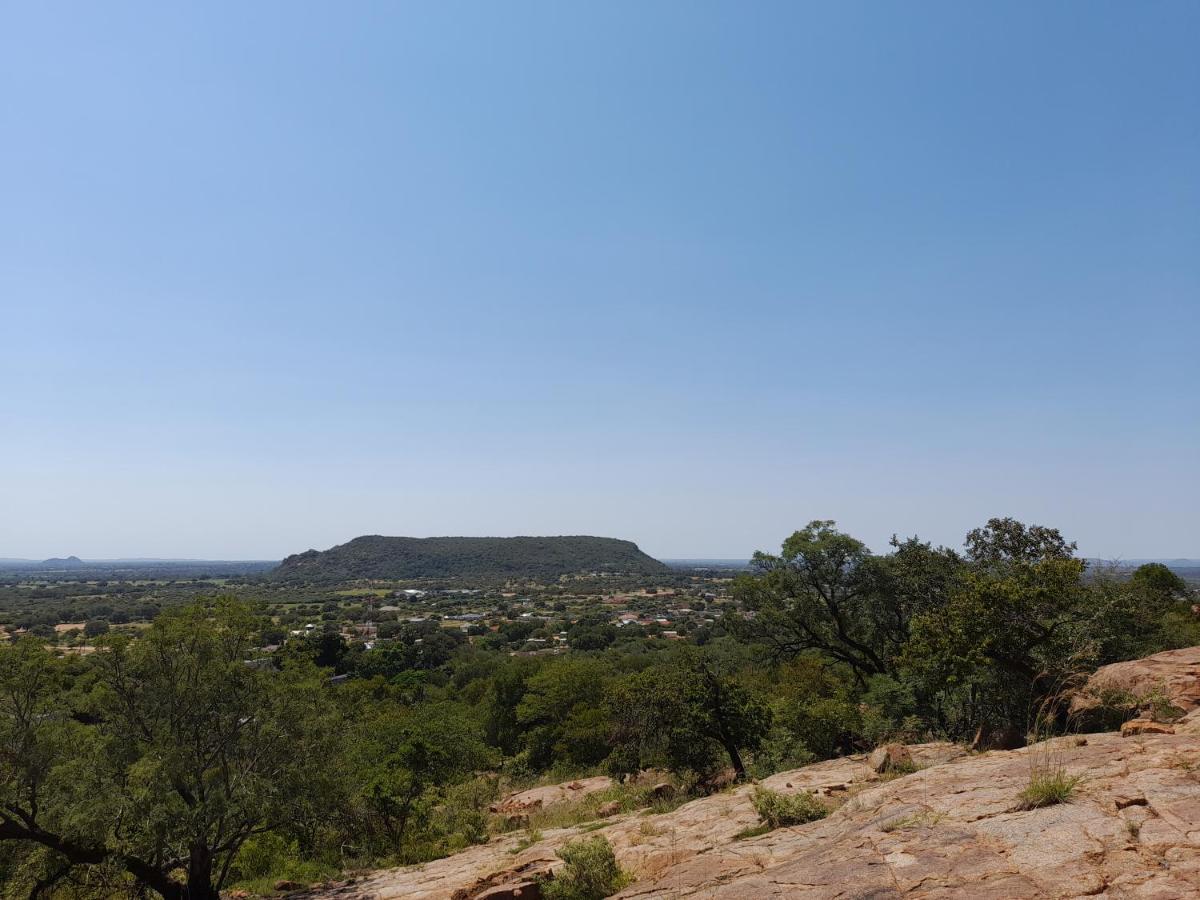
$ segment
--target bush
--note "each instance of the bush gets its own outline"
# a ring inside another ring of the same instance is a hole
[[[824,818],[829,812],[828,808],[809,793],[802,791],[794,795],[785,795],[760,787],[756,787],[752,796],[752,803],[763,822],[772,829],[798,825]]]
[[[337,867],[322,864],[319,860],[307,859],[295,842],[286,839],[277,833],[267,832],[250,838],[244,843],[234,860],[229,879],[230,883],[252,888],[256,891],[268,891],[275,881],[281,879],[309,883],[321,880],[337,872]]]
[[[601,900],[618,892],[632,881],[632,877],[620,869],[610,844],[603,836],[588,838],[570,842],[558,850],[558,855],[566,863],[550,881],[542,885],[542,896],[548,900]]]
[[[1030,783],[1019,796],[1017,808],[1021,810],[1030,810],[1068,802],[1082,779],[1082,776],[1068,776],[1063,768],[1052,769],[1038,768],[1031,773]]]

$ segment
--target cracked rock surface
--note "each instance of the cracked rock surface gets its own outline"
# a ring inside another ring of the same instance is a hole
[[[1200,735],[1152,734],[1125,737],[1108,733],[1062,738],[1018,750],[971,755],[950,744],[919,745],[909,748],[920,772],[882,781],[860,756],[831,760],[763,780],[766,787],[786,793],[808,790],[833,802],[849,798],[825,820],[738,841],[736,835],[759,824],[746,787],[693,801],[663,815],[627,814],[588,831],[608,837],[622,866],[638,878],[620,898],[744,898],[780,896],[814,898],[941,898],[1200,897]],[[459,900],[530,895],[534,881],[560,865],[554,850],[583,833],[578,827],[544,832],[542,841],[514,854],[522,834],[507,835],[432,863],[377,872],[352,884],[334,885],[309,895],[380,900],[399,898]],[[1069,803],[1026,811],[1016,810],[1017,798],[1036,767],[1060,768],[1084,778]]]
[[[1136,696],[1157,691],[1183,715],[1168,728],[1126,728],[1126,732],[1063,737],[1018,750],[972,754],[946,742],[907,747],[917,772],[893,778],[877,774],[865,755],[831,760],[767,778],[761,784],[786,794],[809,790],[837,809],[821,821],[751,837],[740,837],[760,823],[746,786],[686,803],[667,814],[622,814],[580,827],[544,831],[541,841],[520,850],[521,833],[508,834],[433,863],[376,872],[362,879],[314,890],[307,896],[365,900],[536,900],[538,881],[561,865],[555,851],[570,840],[590,832],[608,838],[620,862],[637,880],[617,896],[627,899],[708,898],[715,900],[778,897],[884,900],[888,898],[1200,898],[1200,647],[1101,668],[1084,691],[1115,686]],[[1081,778],[1069,802],[1031,810],[1019,810],[1018,798],[1035,770],[1058,771]],[[543,788],[527,802],[586,790],[583,782],[577,787]]]

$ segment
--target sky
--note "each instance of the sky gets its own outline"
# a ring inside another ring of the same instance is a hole
[[[0,21],[0,556],[272,558],[370,533],[401,535],[593,534],[629,538],[657,557],[737,557],[772,548],[811,519],[830,519],[881,552],[894,532],[959,547],[966,531],[997,515],[1058,527],[1091,557],[1200,557],[1200,10],[1196,2],[751,2],[75,3],[5,1]]]

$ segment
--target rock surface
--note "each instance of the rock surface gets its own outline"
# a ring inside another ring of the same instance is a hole
[[[750,786],[696,800],[662,815],[633,814],[605,821],[604,828],[590,830],[609,839],[622,866],[638,879],[618,896],[631,900],[698,897],[733,899],[780,896],[814,898],[945,898],[1200,897],[1200,735],[1148,734],[1126,737],[1106,732],[1086,739],[1062,738],[1017,750],[971,755],[946,743],[909,747],[918,772],[890,780],[879,779],[863,756],[832,760],[764,779],[763,786],[788,794],[806,790],[828,798],[849,798],[825,820],[742,840],[736,836],[759,823],[749,801]],[[501,837],[448,858],[419,866],[377,872],[353,884],[331,887],[312,895],[368,900],[469,900],[516,895],[560,864],[554,850],[583,832],[573,827],[546,832],[540,842],[516,853],[519,835]],[[1070,803],[1018,812],[1015,801],[1035,768],[1048,766],[1084,777]]]
[[[1200,898],[1200,647],[1099,669],[1081,693],[1086,703],[1116,689],[1141,700],[1155,694],[1185,715],[1170,725],[1143,718],[1128,722],[1122,732],[1064,737],[1019,749],[973,754],[947,743],[884,750],[909,753],[915,774],[876,773],[883,758],[862,755],[823,762],[763,780],[763,786],[787,794],[810,791],[838,808],[824,820],[742,839],[758,822],[747,785],[690,802],[668,813],[617,815],[586,826],[546,831],[539,842],[522,849],[519,835],[506,835],[427,865],[376,872],[356,882],[332,886],[308,894],[352,900],[527,900],[538,895],[538,881],[561,865],[555,850],[588,831],[608,838],[620,862],[637,880],[618,896],[627,900],[662,900],[689,897],[723,900],[766,897],[829,898],[981,898]],[[1035,771],[1060,769],[1082,779],[1068,803],[1021,811],[1016,800]],[[520,804],[561,802],[606,779],[536,789],[542,793],[517,797]]]
[[[504,815],[524,813],[536,809],[551,807],[561,803],[574,802],[590,794],[609,789],[614,783],[610,777],[598,776],[555,785],[537,787],[509,794],[491,807],[490,812]]]
[[[1200,708],[1200,646],[1164,652],[1140,659],[1103,666],[1093,674],[1073,700],[1071,707],[1072,713],[1078,714],[1101,704],[1106,697],[1124,694],[1131,698],[1136,706],[1156,695],[1184,714]]]

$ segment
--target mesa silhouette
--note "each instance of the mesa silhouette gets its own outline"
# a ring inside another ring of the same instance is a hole
[[[301,581],[341,581],[357,579],[394,579],[399,580],[477,577],[500,577],[549,578],[582,573],[662,574],[671,571],[667,565],[642,552],[632,541],[592,536],[508,537],[438,537],[422,538],[365,535],[324,551],[310,550],[285,558],[272,573],[274,579]]]

